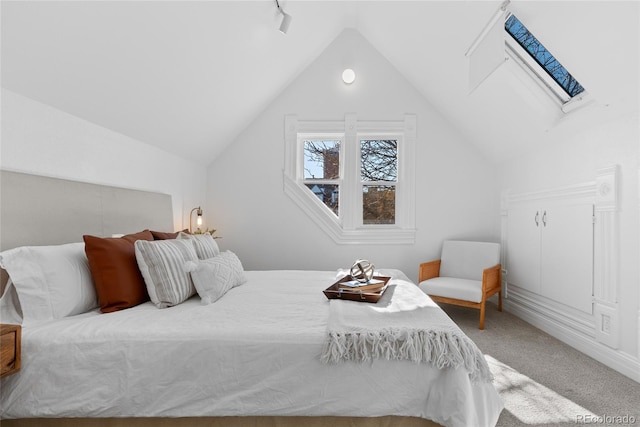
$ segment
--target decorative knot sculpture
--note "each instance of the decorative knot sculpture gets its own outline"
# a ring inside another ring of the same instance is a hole
[[[350,270],[350,274],[352,279],[357,281],[361,283],[367,283],[373,278],[375,266],[367,260],[359,259],[355,261]]]

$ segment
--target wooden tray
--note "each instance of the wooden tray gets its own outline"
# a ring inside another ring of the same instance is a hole
[[[350,276],[345,276],[323,291],[323,292],[328,299],[342,299],[362,302],[377,303],[388,287],[388,283],[391,277],[383,276],[374,276],[373,279],[381,280],[384,281],[384,287],[380,290],[376,292],[370,292],[354,289],[344,289],[339,287],[340,283],[352,280]]]

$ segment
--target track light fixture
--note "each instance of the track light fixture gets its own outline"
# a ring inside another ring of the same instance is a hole
[[[278,0],[275,0],[277,7],[279,12],[283,15],[279,30],[281,33],[286,34],[289,28],[292,18],[292,17],[283,10],[279,4]]]

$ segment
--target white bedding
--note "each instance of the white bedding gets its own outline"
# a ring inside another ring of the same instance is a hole
[[[144,417],[296,415],[309,416],[374,416],[399,415],[427,418],[447,426],[494,426],[503,404],[491,383],[472,383],[465,369],[438,369],[428,364],[401,360],[373,360],[365,363],[351,362],[325,365],[319,360],[327,335],[329,302],[321,291],[335,281],[335,272],[285,271],[247,271],[248,283],[232,289],[214,304],[201,305],[198,295],[175,307],[158,309],[149,302],[127,310],[106,314],[94,311],[23,329],[21,372],[1,380],[0,414],[2,418],[49,417]],[[394,276],[407,280],[401,272],[394,271]]]

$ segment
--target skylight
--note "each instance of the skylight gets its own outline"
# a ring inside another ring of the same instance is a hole
[[[584,88],[567,70],[515,16],[511,14],[505,23],[505,29],[517,43],[529,56],[529,58],[521,57],[522,60],[527,62],[534,73],[544,81],[560,98],[564,102],[568,101],[584,92]],[[551,83],[552,80],[564,93],[560,93]],[[531,62],[532,58],[539,67],[535,68]]]

